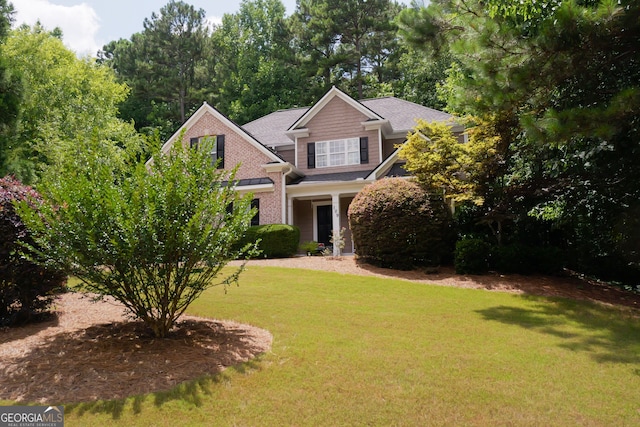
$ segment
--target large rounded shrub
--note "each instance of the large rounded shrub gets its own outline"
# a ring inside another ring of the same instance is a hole
[[[349,223],[358,257],[371,264],[387,268],[402,269],[409,269],[419,266],[434,266],[439,264],[443,256],[450,252],[451,224],[451,216],[441,197],[430,195],[415,182],[401,178],[387,178],[375,182],[362,189],[353,200],[348,211]]]
[[[53,299],[53,292],[62,286],[66,280],[66,275],[62,272],[55,269],[45,267],[31,261],[37,254],[27,251],[22,244],[34,245],[34,243],[28,231],[15,210],[13,203],[21,201],[39,201],[39,195],[31,188],[10,177],[0,178],[0,326],[4,326],[24,323],[38,319],[49,307]]]

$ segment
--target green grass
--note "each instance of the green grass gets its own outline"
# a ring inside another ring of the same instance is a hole
[[[632,311],[575,301],[415,284],[403,281],[287,269],[252,267],[241,276],[240,288],[230,288],[226,296],[221,288],[209,289],[190,309],[191,314],[239,321],[268,329],[274,336],[272,351],[251,362],[228,370],[214,378],[201,378],[168,391],[114,401],[65,405],[67,427],[86,425],[159,426],[191,425],[222,426],[319,426],[526,425],[545,426],[592,425],[599,426],[640,425],[640,321]]]

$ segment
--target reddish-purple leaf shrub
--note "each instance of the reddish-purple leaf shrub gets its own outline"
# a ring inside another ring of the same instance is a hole
[[[432,196],[424,190],[415,182],[400,178],[387,178],[375,182],[362,189],[353,200],[348,211],[349,223],[358,257],[371,264],[381,267],[399,269],[410,269],[420,266],[437,266],[451,249],[451,216],[441,197]]]
[[[36,202],[42,200],[36,191],[11,177],[0,178],[0,248],[0,326],[15,325],[37,320],[44,315],[52,303],[54,291],[60,289],[66,280],[66,275],[61,271],[43,266],[32,261],[37,255],[25,248],[23,244],[34,245],[29,232],[15,211],[13,203],[17,201],[25,201]]]

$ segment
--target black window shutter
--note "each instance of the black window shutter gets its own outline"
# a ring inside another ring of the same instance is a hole
[[[307,146],[307,166],[310,170],[311,169],[315,168],[315,143],[308,143]]]
[[[218,169],[223,169],[224,167],[224,163],[225,141],[225,135],[217,135],[216,142],[216,159],[220,159],[220,163],[218,165]]]
[[[197,137],[192,137],[194,138],[190,138],[190,148],[198,148],[199,140],[199,138]]]
[[[260,225],[259,216],[260,200],[258,199],[253,199],[251,202],[251,209],[255,208],[257,210],[254,216],[252,217],[250,226],[256,226]]]
[[[366,164],[369,162],[368,149],[368,137],[361,137],[360,140],[360,163],[362,164]]]

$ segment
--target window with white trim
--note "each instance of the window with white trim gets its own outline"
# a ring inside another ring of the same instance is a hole
[[[219,159],[220,161],[218,164],[218,169],[223,169],[224,167],[225,135],[215,135],[211,136],[207,136],[190,138],[190,147],[193,149],[198,149],[202,141],[206,139],[213,139],[213,144],[212,151],[210,152],[211,162],[214,165]]]
[[[360,153],[360,138],[350,138],[338,140],[315,142],[315,168],[329,167],[361,164]]]

